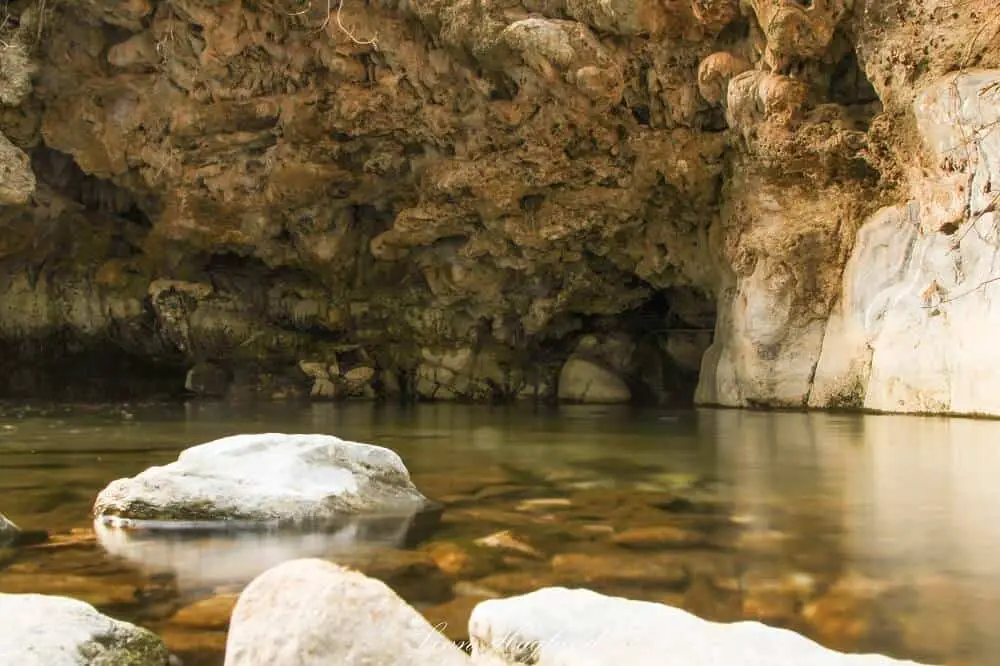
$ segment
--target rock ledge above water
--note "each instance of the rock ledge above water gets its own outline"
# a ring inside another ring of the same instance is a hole
[[[120,479],[109,484],[97,497],[93,511],[96,518],[168,521],[204,521],[231,520],[296,523],[321,522],[352,514],[381,513],[415,513],[429,502],[414,486],[400,457],[389,449],[368,444],[346,441],[329,435],[269,433],[227,437],[187,449],[171,464],[147,469],[135,477]]]

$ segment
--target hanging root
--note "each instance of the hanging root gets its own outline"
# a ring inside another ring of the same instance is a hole
[[[378,48],[377,40],[378,38],[377,34],[369,39],[362,39],[356,36],[342,21],[342,10],[344,0],[326,0],[326,15],[324,20],[317,30],[319,32],[326,30],[332,19],[336,24],[340,31],[348,37],[354,44],[362,46],[371,46],[377,50]],[[311,1],[306,8],[300,11],[290,13],[291,16],[301,16],[311,11],[312,7]],[[336,7],[333,6],[336,1]]]

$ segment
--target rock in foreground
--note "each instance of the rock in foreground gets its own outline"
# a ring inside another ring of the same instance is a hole
[[[225,666],[330,666],[468,666],[467,656],[384,584],[359,573],[322,560],[304,559],[287,562],[269,570],[253,581],[242,593],[233,612],[227,643]]]
[[[31,594],[0,594],[0,664],[23,666],[168,666],[169,654],[161,640],[149,631],[105,616],[88,604],[69,598]]]
[[[901,661],[878,655],[849,655],[830,650],[793,632],[752,622],[727,624],[710,622],[679,609],[660,604],[609,597],[584,589],[546,588],[523,596],[481,602],[473,611],[469,626],[474,665],[490,666],[531,664],[535,666],[604,666],[608,664],[628,664],[632,666],[661,666],[666,662],[688,666],[804,666],[918,666],[913,662]]]
[[[400,457],[389,449],[323,435],[254,434],[227,437],[187,449],[172,464],[149,468],[135,477],[115,480],[98,495],[93,511],[96,517],[116,517],[145,520],[190,521],[243,520],[298,523],[336,520],[347,514],[374,513],[414,513],[427,504],[427,499],[414,486]]]

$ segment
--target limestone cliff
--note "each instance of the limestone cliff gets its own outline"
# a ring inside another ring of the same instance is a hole
[[[685,400],[698,382],[698,401],[731,405],[862,406],[893,410],[998,412],[988,335],[995,223],[992,193],[1000,173],[1000,15],[993,0],[344,0],[343,4],[297,0],[9,0],[0,5],[0,384],[8,394],[124,377],[214,395],[241,388],[270,395],[311,394],[315,399],[399,394],[437,399]]]

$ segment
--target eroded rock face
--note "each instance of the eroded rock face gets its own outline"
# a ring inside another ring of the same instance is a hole
[[[520,2],[345,2],[336,22],[316,2],[308,11],[289,3],[92,1],[49,7],[41,24],[33,20],[30,0],[14,0],[0,39],[18,46],[0,54],[0,202],[0,390],[46,383],[27,380],[46,372],[67,386],[70,366],[89,383],[145,360],[161,370],[160,386],[196,393],[326,400],[399,396],[424,400],[506,400],[579,395],[558,385],[560,374],[586,335],[625,334],[638,346],[629,367],[610,370],[628,385],[630,398],[669,402],[691,392],[692,359],[714,328],[714,342],[702,360],[698,400],[729,405],[866,405],[883,409],[1000,412],[993,403],[936,385],[920,352],[890,340],[865,350],[875,332],[845,321],[846,291],[872,253],[854,240],[890,210],[919,208],[923,242],[953,243],[961,202],[991,191],[990,120],[971,106],[994,95],[964,87],[958,110],[946,111],[944,93],[956,70],[977,81],[1000,64],[1000,49],[991,0],[964,3],[856,0],[524,0]],[[975,165],[942,164],[941,125],[957,121],[983,147]],[[933,252],[908,258],[913,278],[946,287]],[[938,335],[949,359],[975,353],[954,334]],[[974,384],[963,363],[949,371],[949,387]],[[896,299],[899,322],[920,317],[912,302]],[[109,349],[130,363],[106,364]]]
[[[487,666],[530,664],[553,666],[570,663],[585,666],[621,662],[642,666],[662,663],[663,654],[689,666],[713,666],[720,663],[737,663],[749,666],[791,666],[805,663],[828,666],[917,666],[914,662],[897,660],[877,655],[846,654],[835,652],[788,630],[773,628],[756,622],[722,623],[709,622],[682,610],[661,604],[605,596],[585,589],[545,588],[525,595],[481,602],[472,612],[469,629],[473,650],[472,663]]]
[[[990,389],[1000,378],[994,369],[999,359],[989,336],[1000,321],[1000,310],[993,304],[1000,183],[1000,70],[981,70],[948,76],[923,90],[913,102],[917,125],[927,152],[927,161],[914,169],[910,201],[906,205],[887,207],[868,220],[861,229],[844,276],[843,287],[819,361],[811,404],[842,403],[884,411],[1000,414],[1000,398]]]
[[[0,594],[0,663],[11,664],[58,666],[81,666],[115,664],[141,664],[145,666],[167,666],[169,662],[168,651],[160,639],[147,630],[104,616],[87,603],[70,598],[32,594]]]
[[[135,477],[115,480],[98,495],[93,510],[95,517],[115,525],[142,525],[142,521],[184,521],[197,523],[224,520],[287,523],[318,523],[341,520],[345,515],[378,514],[411,515],[424,508],[428,500],[415,488],[401,459],[391,450],[372,445],[347,441],[326,435],[261,434],[231,436],[184,450],[173,464],[149,468]]]

